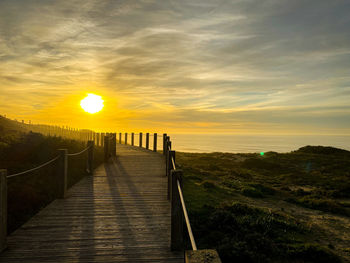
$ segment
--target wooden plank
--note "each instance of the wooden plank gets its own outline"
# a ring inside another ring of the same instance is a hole
[[[116,158],[110,158],[108,162],[96,169],[93,175],[87,176],[67,191],[66,199],[58,199],[54,201],[8,237],[8,248],[0,256],[0,262],[161,262],[172,262],[177,263],[185,261],[183,252],[170,252],[170,245],[170,204],[167,200],[167,180],[165,173],[164,157],[160,154],[137,147],[119,145]]]

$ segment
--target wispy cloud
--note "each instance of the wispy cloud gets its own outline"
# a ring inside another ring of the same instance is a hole
[[[298,1],[277,0],[261,1],[257,0],[245,1],[179,1],[167,0],[113,1],[83,0],[65,1],[23,0],[1,0],[0,5],[0,98],[2,102],[0,110],[9,114],[29,115],[34,119],[42,120],[55,111],[61,101],[67,101],[64,107],[69,111],[70,96],[93,90],[115,99],[114,106],[119,114],[124,114],[129,120],[121,116],[113,117],[113,110],[106,109],[105,121],[120,120],[129,127],[152,127],[148,125],[183,127],[184,131],[193,128],[236,132],[255,131],[274,132],[277,125],[280,132],[294,130],[311,132],[326,131],[332,133],[348,133],[350,129],[349,113],[350,89],[349,71],[350,67],[350,2],[345,0],[330,1],[326,0]],[[162,112],[171,113],[172,124],[164,120]],[[72,116],[67,113],[59,119],[68,123],[72,121]]]

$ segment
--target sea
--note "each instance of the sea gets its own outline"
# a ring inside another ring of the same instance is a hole
[[[282,152],[290,152],[307,145],[318,146],[330,146],[347,150],[350,150],[350,136],[320,135],[245,135],[211,134],[169,134],[172,142],[172,149],[177,151],[186,152],[195,152],[199,153],[218,152],[243,153],[267,152],[269,151]]]

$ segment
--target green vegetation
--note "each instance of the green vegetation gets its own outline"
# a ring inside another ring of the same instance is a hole
[[[177,153],[177,163],[184,172],[184,193],[193,227],[195,237],[200,248],[217,248],[223,262],[335,262],[350,261],[349,238],[350,228],[350,152],[330,147],[307,146],[293,152],[282,154],[271,152],[252,154],[211,153],[206,154],[188,153]]]
[[[67,149],[70,153],[78,152],[87,147],[85,143],[73,140],[63,139],[59,137],[48,137],[37,133],[27,132],[21,128],[20,124],[0,117],[0,168],[8,170],[8,174],[12,174],[33,168],[52,159],[58,155],[57,149]],[[55,199],[56,183],[56,178],[55,162],[35,172],[8,179],[8,232],[10,233],[20,226],[41,209]],[[68,187],[70,187],[86,175],[86,153],[79,156],[69,157],[68,180]],[[103,149],[100,147],[95,147],[94,156],[94,166],[96,167],[103,162]]]

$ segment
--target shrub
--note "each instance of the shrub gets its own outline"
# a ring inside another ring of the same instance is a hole
[[[316,199],[311,196],[306,196],[308,197],[298,198],[300,199],[290,198],[286,199],[287,202],[289,202],[297,204],[302,206],[305,207],[322,211],[327,212],[348,216],[350,216],[350,215],[349,211],[336,201],[328,199]]]
[[[262,198],[264,197],[263,193],[259,190],[255,188],[251,187],[247,187],[243,189],[242,190],[242,194],[248,197],[258,198]]]
[[[215,188],[215,184],[214,184],[210,182],[206,181],[203,183],[202,184],[205,189],[214,189]]]
[[[333,147],[317,146],[308,146],[310,145],[299,148],[297,151],[294,152],[307,153],[317,154],[332,155],[343,155],[350,156],[350,151],[345,150]]]
[[[310,192],[308,192],[301,188],[300,188],[295,191],[293,191],[294,194],[298,196],[303,196],[310,195]]]
[[[271,195],[275,194],[276,190],[270,187],[262,185],[263,184],[250,184],[248,185],[260,191],[262,194]]]
[[[330,250],[324,247],[314,244],[310,244],[306,243],[308,244],[298,244],[289,246],[287,251],[289,259],[294,259],[296,260],[302,258],[304,263],[305,262],[309,262],[328,263],[330,262],[335,263],[339,263],[341,262],[340,258],[336,255]]]
[[[200,182],[201,180],[202,182],[202,178],[199,176],[192,175],[190,176],[186,176],[186,180],[187,179]]]
[[[340,262],[338,257],[327,249],[323,247],[312,244],[301,244],[296,241],[298,236],[303,236],[307,233],[304,227],[297,221],[287,216],[273,212],[269,212],[265,210],[238,203],[234,203],[229,205],[223,205],[217,208],[206,206],[202,207],[202,210],[195,212],[192,211],[190,215],[197,242],[200,248],[216,248],[221,258],[223,263],[228,262],[282,262],[292,259],[296,262],[328,262]]]

